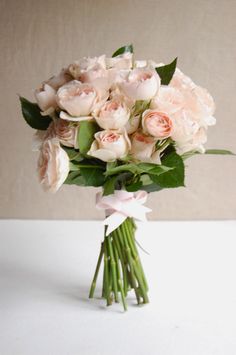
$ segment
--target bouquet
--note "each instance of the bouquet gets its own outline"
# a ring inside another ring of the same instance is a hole
[[[57,75],[42,83],[35,93],[36,104],[20,96],[22,113],[27,123],[36,131],[34,137],[34,149],[39,151],[38,168],[39,181],[45,190],[55,192],[64,184],[101,187],[101,192],[97,192],[96,201],[97,208],[104,210],[106,217],[104,221],[104,237],[89,294],[90,299],[94,296],[99,270],[103,261],[103,274],[102,297],[106,299],[107,306],[114,302],[122,302],[124,310],[128,309],[126,299],[129,291],[134,290],[138,305],[148,303],[148,285],[140,259],[135,238],[135,220],[145,220],[150,209],[144,206],[148,193],[168,188],[176,188],[184,185],[185,169],[185,160],[196,154],[233,154],[224,150],[205,150],[204,145],[207,140],[208,127],[214,125],[216,121],[214,117],[215,106],[211,95],[204,89],[197,85],[177,67],[177,57],[169,64],[157,63],[152,60],[135,60],[133,54],[133,45],[128,45],[118,49],[111,57],[102,56],[91,58],[84,58],[69,65]]]

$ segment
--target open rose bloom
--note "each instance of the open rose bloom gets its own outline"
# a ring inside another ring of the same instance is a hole
[[[103,295],[108,305],[114,300],[121,300],[126,310],[125,298],[129,289],[134,289],[138,303],[148,303],[147,285],[134,240],[134,218],[144,220],[148,209],[143,205],[149,192],[158,191],[165,188],[184,187],[185,167],[185,160],[196,154],[233,154],[227,151],[217,149],[206,150],[208,129],[216,123],[214,101],[208,91],[195,83],[177,67],[177,58],[169,64],[158,64],[159,60],[135,60],[133,53],[133,45],[128,45],[120,48],[110,57],[103,55],[91,58],[87,57],[75,61],[62,69],[60,73],[42,82],[35,91],[36,104],[31,102],[21,96],[22,113],[27,123],[36,130],[34,137],[34,150],[39,151],[38,170],[39,181],[45,190],[55,192],[64,184],[100,187],[102,194],[97,195],[97,207],[104,210],[107,217],[104,223],[107,227],[105,231],[106,237],[102,246],[98,266],[103,256],[108,260],[108,269],[104,269]],[[89,296],[93,297],[97,274],[96,272]],[[126,254],[129,249],[131,254]]]

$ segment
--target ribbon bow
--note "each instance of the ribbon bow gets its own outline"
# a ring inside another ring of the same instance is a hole
[[[96,196],[96,207],[101,210],[105,210],[108,217],[103,221],[103,225],[107,225],[106,235],[108,235],[124,222],[127,217],[132,217],[138,220],[142,221],[146,221],[146,213],[150,212],[151,209],[142,205],[146,202],[148,193],[145,191],[129,192],[122,190],[115,190],[112,195],[104,196],[99,192]]]

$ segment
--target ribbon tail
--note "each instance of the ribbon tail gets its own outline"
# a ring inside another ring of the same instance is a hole
[[[106,237],[107,236],[121,225],[127,217],[123,214],[118,212],[115,212],[113,213],[103,221],[103,225],[107,225],[106,233]]]

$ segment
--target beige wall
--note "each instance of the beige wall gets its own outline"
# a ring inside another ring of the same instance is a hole
[[[0,16],[0,79],[0,140],[1,144],[0,155],[0,202],[0,218],[67,218],[80,219],[99,218],[103,215],[97,212],[94,206],[95,189],[89,189],[65,186],[55,195],[44,193],[38,183],[35,172],[37,154],[31,152],[31,139],[33,132],[24,122],[21,116],[17,96],[17,92],[32,99],[32,91],[42,81],[58,71],[61,67],[82,56],[88,55],[109,54],[122,45],[132,42],[138,58],[152,58],[158,61],[170,62],[175,56],[179,56],[179,66],[197,82],[209,89],[216,101],[218,124],[209,131],[208,147],[223,148],[236,151],[236,20],[236,0],[149,0],[143,1],[133,0],[65,0],[19,0],[0,0],[1,11]],[[183,188],[155,193],[150,196],[149,204],[153,209],[150,219],[225,219],[236,218],[236,157],[199,156],[188,161],[186,184],[187,188]]]

